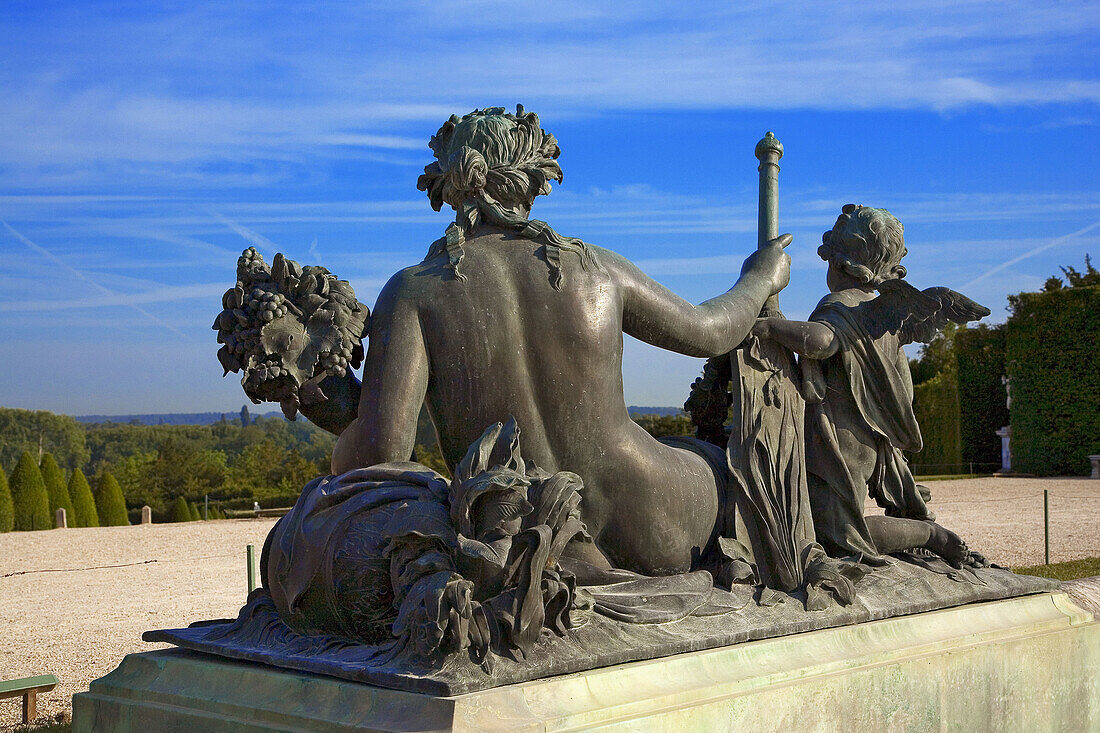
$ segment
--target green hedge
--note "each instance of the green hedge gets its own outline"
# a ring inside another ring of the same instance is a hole
[[[249,510],[253,509],[255,500],[259,502],[261,509],[280,509],[294,506],[299,498],[300,494],[282,494],[263,498],[258,500],[249,499],[234,499],[220,502],[220,506],[224,509],[237,510]]]
[[[189,504],[183,496],[178,496],[173,504],[169,522],[187,522],[192,521]]]
[[[74,510],[64,477],[54,458],[50,453],[46,453],[42,457],[39,467],[46,487],[49,501],[49,509],[51,517],[55,515],[57,509],[63,507],[66,511],[66,517],[69,524],[73,521]]]
[[[115,477],[109,472],[104,471],[99,477],[94,497],[99,521],[101,526],[129,526],[129,520],[122,491]]]
[[[38,465],[28,452],[23,452],[10,478],[10,486],[14,509],[14,529],[18,531],[41,530],[53,528],[54,525],[49,513],[49,503],[47,491]]]
[[[923,439],[924,448],[910,458],[912,471],[917,474],[935,474],[950,473],[962,466],[958,383],[953,368],[942,372],[914,387],[914,408]]]
[[[3,469],[2,465],[0,465],[0,533],[13,531],[14,523],[14,507],[8,483],[7,476]]]
[[[974,463],[977,470],[997,470],[1001,464],[1001,440],[996,434],[997,430],[1009,424],[1009,411],[1006,405],[1006,392],[1002,379],[1005,374],[1005,331],[1002,326],[990,327],[983,324],[975,328],[960,328],[955,337],[960,425],[961,458],[966,464]]]
[[[100,527],[95,501],[89,485],[83,472],[77,467],[70,477],[68,488],[74,507],[74,521],[69,524],[73,527]]]
[[[1041,475],[1086,475],[1091,467],[1087,455],[1100,453],[1100,287],[1081,287],[1041,293],[1025,293],[1009,298],[1013,313],[1006,325],[1006,363],[1011,382],[1012,400],[1011,417],[1013,470]]]

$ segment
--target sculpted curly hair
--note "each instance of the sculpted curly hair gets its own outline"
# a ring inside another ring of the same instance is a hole
[[[434,210],[439,211],[446,203],[456,211],[456,221],[447,227],[445,238],[430,248],[426,260],[446,252],[449,267],[460,282],[466,278],[458,269],[464,256],[463,243],[482,221],[511,230],[521,236],[543,245],[543,255],[550,269],[550,282],[559,291],[563,282],[560,258],[562,250],[578,254],[585,269],[595,261],[585,243],[578,239],[560,236],[547,223],[527,218],[535,196],[550,193],[550,180],[562,182],[562,171],[556,160],[561,151],[554,136],[542,130],[537,114],[525,112],[522,105],[517,105],[516,115],[507,113],[500,107],[476,110],[462,117],[452,116],[428,143],[436,158],[418,179],[417,188],[426,192]]]
[[[906,268],[899,263],[907,252],[904,242],[902,223],[887,210],[852,204],[842,206],[842,212],[833,228],[823,234],[818,253],[821,258],[834,265],[860,282],[876,286],[886,280],[906,277]]]

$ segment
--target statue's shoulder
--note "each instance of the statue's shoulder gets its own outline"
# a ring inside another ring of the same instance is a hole
[[[383,286],[379,294],[376,309],[389,307],[398,302],[417,305],[424,300],[430,300],[434,295],[434,290],[443,270],[442,263],[426,259],[424,261],[408,266],[394,273]]]
[[[851,307],[856,304],[849,298],[843,297],[843,291],[839,292],[830,292],[820,299],[811,314],[810,320],[817,320],[826,312],[836,307]]]

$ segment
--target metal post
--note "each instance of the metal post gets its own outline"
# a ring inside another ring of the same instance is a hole
[[[246,548],[247,576],[248,592],[250,593],[258,587],[256,562],[255,553],[255,546],[249,543]]]
[[[1044,489],[1044,539],[1045,561],[1046,566],[1050,564],[1050,539],[1049,516],[1049,491]]]
[[[204,497],[204,506],[203,517],[204,521],[209,519],[209,498],[207,493]]]

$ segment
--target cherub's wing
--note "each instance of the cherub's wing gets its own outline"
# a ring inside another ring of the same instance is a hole
[[[990,315],[990,310],[961,294],[946,287],[934,287],[920,291],[901,279],[883,281],[878,287],[880,295],[860,306],[872,337],[877,339],[887,332],[896,334],[902,344],[915,342],[928,343],[949,322],[964,324]]]

